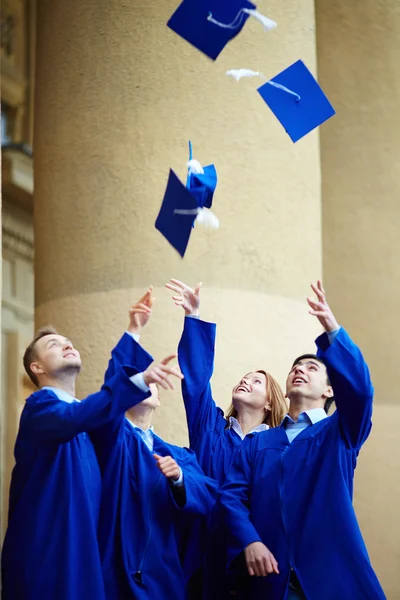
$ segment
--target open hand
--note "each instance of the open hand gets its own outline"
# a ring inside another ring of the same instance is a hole
[[[175,460],[170,456],[161,457],[161,456],[155,453],[153,455],[157,463],[157,466],[163,475],[167,478],[173,481],[177,481],[179,478],[181,473],[181,469]]]
[[[177,279],[170,279],[170,283],[166,283],[165,287],[173,291],[177,295],[171,296],[177,306],[182,306],[186,315],[199,316],[200,296],[200,289],[203,283],[199,282],[194,289],[191,288]]]
[[[147,323],[151,315],[152,309],[155,299],[152,295],[153,287],[154,286],[150,286],[146,292],[129,310],[129,322],[128,331],[133,334],[139,334],[141,330]]]
[[[317,284],[310,284],[318,299],[316,300],[307,296],[307,301],[310,307],[309,313],[314,316],[316,316],[326,332],[331,332],[339,329],[339,325],[330,308],[326,300],[326,294],[323,288],[320,280],[318,279]]]
[[[173,384],[170,380],[171,376],[181,380],[184,378],[178,366],[172,367],[168,363],[178,356],[175,354],[171,354],[158,364],[152,364],[143,373],[143,378],[146,385],[148,386],[152,383],[158,384],[165,389],[175,389]]]
[[[255,542],[248,545],[245,549],[245,558],[249,576],[259,576],[264,577],[272,573],[279,574],[278,564],[274,556],[262,542]]]

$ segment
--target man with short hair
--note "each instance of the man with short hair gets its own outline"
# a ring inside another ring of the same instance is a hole
[[[160,365],[150,366],[140,374],[135,365],[117,367],[99,392],[91,395],[81,402],[75,398],[75,383],[81,367],[80,355],[71,342],[52,328],[45,328],[38,333],[25,352],[24,363],[28,375],[39,389],[28,398],[22,413],[15,448],[16,464],[13,471],[10,492],[9,521],[2,554],[3,600],[106,600],[97,539],[97,530],[102,486],[98,461],[89,435],[91,431],[124,414],[127,410],[150,396],[150,392],[141,390],[136,384],[139,379],[148,386],[156,380],[171,384],[170,377],[181,377],[178,369],[167,365],[171,357]]]
[[[308,298],[310,313],[318,318],[326,332],[316,340],[318,355],[304,355],[295,360],[287,378],[286,387],[290,408],[280,427],[250,437],[245,441],[221,491],[221,503],[226,523],[233,538],[230,562],[243,550],[249,575],[249,586],[245,593],[246,600],[265,598],[272,600],[383,600],[385,596],[370,563],[352,504],[354,471],[359,451],[371,431],[373,391],[368,368],[359,350],[336,320],[327,303],[322,283],[312,286],[318,300]],[[329,418],[324,410],[331,401],[334,394],[337,411]]]

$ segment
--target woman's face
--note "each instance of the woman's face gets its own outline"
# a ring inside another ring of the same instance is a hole
[[[232,394],[232,402],[234,407],[238,410],[240,406],[245,406],[260,410],[260,409],[269,408],[269,404],[267,396],[266,376],[262,373],[256,372],[252,372],[245,375],[233,389]]]

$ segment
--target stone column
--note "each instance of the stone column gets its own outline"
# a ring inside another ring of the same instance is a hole
[[[137,0],[125,4],[114,0],[39,0],[35,114],[36,308],[37,326],[50,322],[68,335],[82,352],[85,365],[79,391],[81,395],[100,387],[109,352],[126,326],[128,305],[139,297],[149,284],[154,284],[157,303],[151,324],[141,339],[158,360],[177,348],[184,315],[174,306],[163,286],[171,276],[193,284],[202,279],[202,317],[218,322],[218,339],[214,397],[225,407],[230,401],[231,388],[243,373],[253,368],[267,368],[283,382],[294,354],[312,349],[316,328],[304,300],[310,280],[321,275],[320,177],[318,132],[314,132],[294,145],[256,92],[259,81],[249,79],[238,84],[225,76],[226,69],[243,67],[261,71],[272,77],[301,56],[315,73],[316,63],[313,2],[272,3],[270,16],[278,21],[279,29],[267,34],[257,21],[250,22],[214,64],[167,28],[166,23],[180,0]],[[220,177],[213,205],[222,227],[213,232],[196,227],[183,262],[154,227],[170,166],[185,179],[188,139],[193,141],[195,157],[204,164],[215,162]],[[179,394],[163,394],[156,428],[168,440],[183,444],[186,439],[185,417]]]
[[[337,110],[337,115],[321,132],[324,278],[334,307],[340,319],[363,349],[371,368],[376,394],[373,431],[362,453],[356,478],[355,504],[373,563],[382,581],[388,598],[393,599],[400,597],[398,566],[400,562],[400,521],[398,510],[400,487],[399,473],[398,428],[400,405],[397,389],[400,351],[400,322],[398,315],[400,294],[399,275],[400,240],[399,233],[400,211],[399,153],[400,149],[400,66],[399,59],[400,7],[397,1],[378,2],[370,0],[355,2],[321,0],[317,3],[318,61],[319,79]]]

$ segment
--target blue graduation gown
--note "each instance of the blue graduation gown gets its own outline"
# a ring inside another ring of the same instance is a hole
[[[102,448],[103,492],[99,531],[99,543],[102,560],[107,600],[171,600],[184,600],[187,581],[196,565],[192,560],[185,560],[187,536],[191,516],[207,515],[215,504],[216,496],[216,485],[214,481],[204,476],[192,451],[169,444],[154,435],[154,453],[173,456],[182,469],[184,480],[184,499],[180,501],[182,490],[173,486],[158,469],[153,454],[126,418],[117,422],[112,430],[102,431]]]
[[[186,317],[184,321],[184,328],[178,348],[178,358],[180,367],[184,376],[182,383],[182,391],[185,407],[189,434],[190,446],[195,452],[201,467],[207,475],[216,479],[219,483],[223,482],[233,460],[242,443],[241,439],[234,430],[227,427],[227,421],[222,410],[216,404],[213,398],[210,382],[213,372],[215,347],[216,325],[198,319]]]
[[[368,369],[360,351],[342,327],[331,346],[325,333],[317,339],[318,355],[325,360],[334,392],[337,409],[333,415],[305,429],[289,444],[284,427],[272,429],[249,437],[242,446],[222,488],[220,499],[228,528],[239,542],[242,549],[254,541],[264,542],[278,561],[280,574],[261,578],[251,578],[251,588],[246,595],[246,599],[286,600],[290,569],[294,569],[308,600],[383,600],[385,596],[370,563],[352,504],[354,471],[359,450],[369,434],[371,425],[373,390]],[[232,549],[230,559],[234,558],[237,549]]]
[[[105,600],[105,595],[97,537],[97,530],[101,496],[101,477],[93,445],[87,433],[122,414],[130,407],[148,397],[129,381],[128,375],[135,373],[134,369],[124,368],[117,371],[101,390],[81,402],[68,403],[61,400],[50,390],[39,390],[28,398],[22,413],[15,448],[16,465],[13,471],[10,492],[9,521],[2,554],[3,600]]]
[[[229,428],[222,409],[217,406],[213,398],[210,382],[213,372],[215,347],[216,325],[195,318],[185,317],[184,328],[178,348],[178,361],[184,377],[182,384],[182,391],[187,418],[190,446],[194,451],[205,474],[216,479],[221,486],[234,459],[242,444],[242,440],[233,429]],[[226,533],[220,525],[220,520],[217,508],[208,523],[208,550],[205,557],[204,584],[203,596],[206,600],[221,599],[229,596],[229,587],[236,587],[235,582],[225,578],[226,552]]]
[[[153,455],[127,419],[118,419],[92,434],[103,474],[103,495],[99,531],[99,542],[103,566],[107,600],[131,599],[140,600],[185,600],[187,580],[198,565],[200,557],[197,551],[200,541],[192,538],[192,527],[208,515],[215,505],[217,486],[213,480],[204,476],[192,451],[166,443],[159,436],[154,436],[154,452],[162,456],[173,456],[182,469],[184,480],[184,498],[181,489],[173,487],[157,468]],[[130,336],[126,334],[114,350],[106,377],[112,376],[114,369],[124,362],[134,363],[137,371],[143,371],[152,361],[152,357]]]

